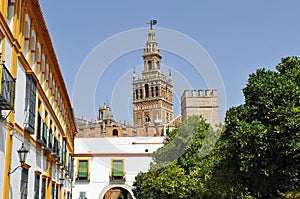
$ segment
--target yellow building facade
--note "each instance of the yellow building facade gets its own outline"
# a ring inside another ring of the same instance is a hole
[[[38,0],[0,0],[0,51],[1,55],[0,62],[0,170],[0,194],[3,199],[14,198],[24,198],[67,199],[72,198],[74,139],[76,128],[72,108],[65,84],[55,53],[49,33]],[[21,146],[25,147],[27,157],[24,163],[18,156]]]

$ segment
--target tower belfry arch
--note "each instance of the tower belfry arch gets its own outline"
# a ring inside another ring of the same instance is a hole
[[[143,59],[144,65],[141,78],[136,78],[135,69],[133,76],[133,116],[134,126],[154,125],[154,120],[159,119],[164,125],[170,121],[174,118],[173,97],[173,87],[171,75],[169,77],[165,76],[161,69],[161,62],[162,58],[158,44],[155,37],[155,33],[152,27],[157,24],[157,20],[151,20],[149,24],[150,24],[150,28],[148,34],[148,36],[142,57]]]

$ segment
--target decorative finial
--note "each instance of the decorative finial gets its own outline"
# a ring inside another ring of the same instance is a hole
[[[136,72],[135,67],[134,65],[133,72],[133,78],[135,81],[136,77]]]
[[[171,69],[169,69],[169,77],[171,77]]]
[[[152,26],[157,24],[157,20],[150,20],[150,24],[149,22],[150,26],[150,30],[154,29],[152,27]]]

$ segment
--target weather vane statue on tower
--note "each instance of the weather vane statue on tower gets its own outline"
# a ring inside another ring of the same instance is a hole
[[[152,30],[152,26],[157,24],[157,20],[150,20],[150,24],[149,22],[150,26],[150,30]]]

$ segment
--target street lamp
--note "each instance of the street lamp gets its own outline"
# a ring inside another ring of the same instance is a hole
[[[8,175],[9,175],[15,172],[18,168],[22,167],[26,160],[27,155],[29,151],[25,148],[24,144],[23,142],[21,148],[16,152],[18,152],[19,160],[21,164],[22,165],[17,166],[15,169],[8,173]]]

